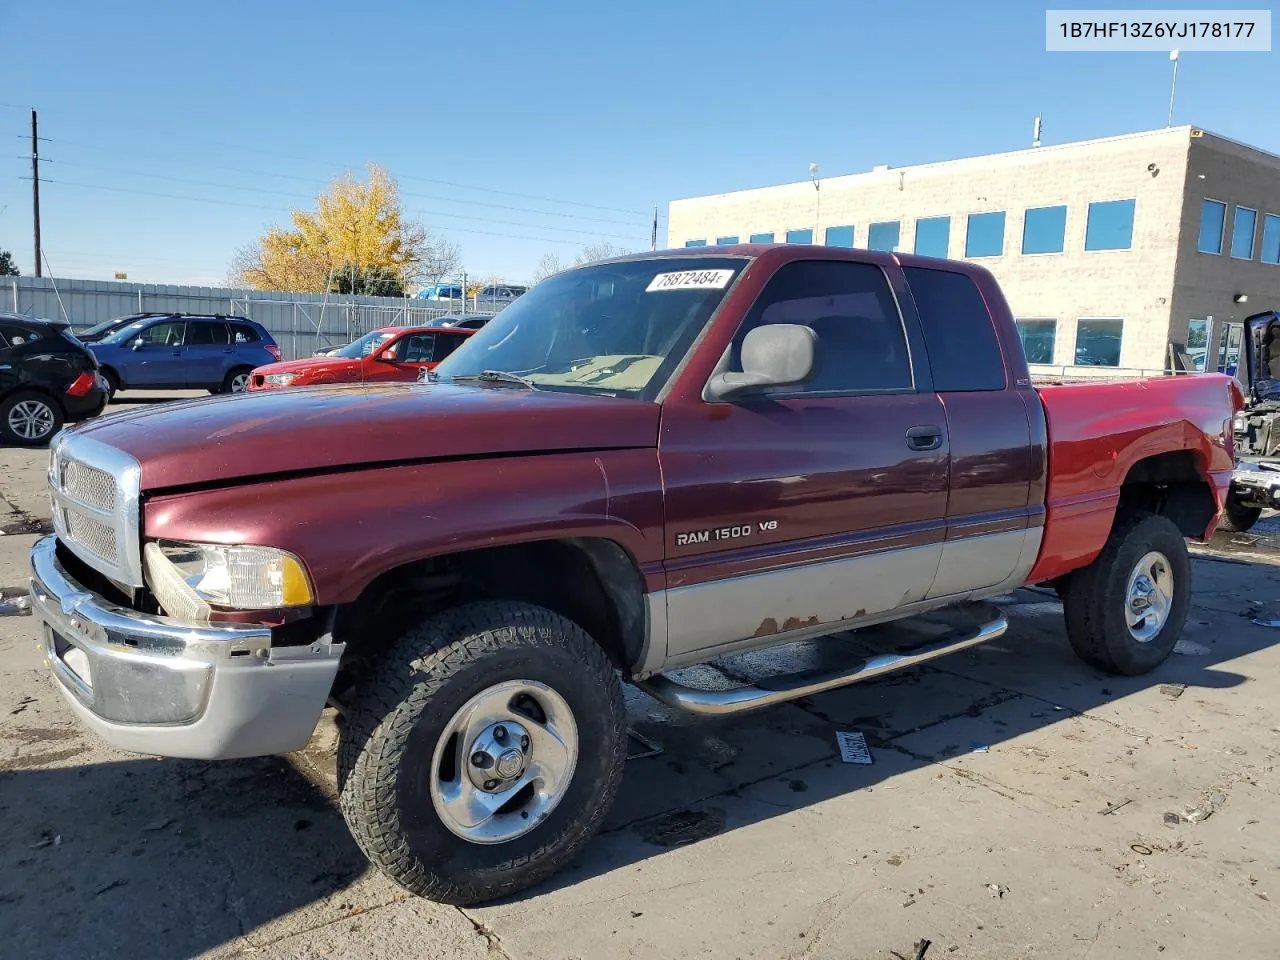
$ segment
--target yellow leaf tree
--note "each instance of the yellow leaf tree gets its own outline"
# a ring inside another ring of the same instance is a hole
[[[422,224],[404,217],[397,182],[384,168],[370,163],[366,181],[357,180],[349,171],[332,182],[328,190],[318,196],[315,211],[293,210],[290,227],[272,226],[259,240],[237,252],[231,268],[231,283],[253,289],[306,292],[334,291],[399,295],[402,288],[424,280],[435,283],[457,271],[460,257],[456,246],[432,237]]]

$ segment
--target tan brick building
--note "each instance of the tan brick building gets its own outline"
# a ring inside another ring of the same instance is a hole
[[[878,167],[869,172],[675,201],[669,205],[669,247],[736,242],[811,242],[912,252],[978,261],[997,275],[1019,322],[1028,356],[1042,372],[1048,367],[1160,371],[1169,365],[1169,341],[1187,343],[1194,357],[1208,369],[1233,368],[1241,320],[1253,312],[1280,307],[1280,157],[1184,125],[1159,131],[902,168]]]

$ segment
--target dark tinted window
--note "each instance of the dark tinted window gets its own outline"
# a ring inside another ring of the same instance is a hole
[[[227,326],[225,323],[212,321],[193,321],[190,325],[187,341],[189,345],[226,345],[230,343]]]
[[[42,339],[42,334],[41,330],[15,325],[0,326],[0,345],[16,346]]]
[[[230,325],[235,342],[239,343],[250,342],[259,342],[262,338],[258,331],[248,324],[234,323]]]
[[[467,338],[464,336],[441,333],[435,337],[434,359],[435,363],[441,361],[459,347]]]
[[[939,392],[999,390],[1005,387],[1005,367],[992,321],[983,299],[973,281],[964,274],[925,268],[908,267],[904,270],[923,328],[935,389]]]
[[[752,328],[771,323],[804,324],[817,333],[814,374],[808,383],[771,389],[767,393],[795,394],[913,390],[910,358],[898,309],[883,271],[875,265],[850,262],[801,261],[785,265],[770,279],[734,338],[729,368],[741,371],[740,354],[742,341]]]
[[[408,335],[388,349],[388,353],[394,352],[394,358],[400,362],[419,363],[432,362],[432,357],[435,340],[435,335],[424,333]]]

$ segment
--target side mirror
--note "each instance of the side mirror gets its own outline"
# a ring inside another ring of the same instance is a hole
[[[720,373],[708,382],[704,397],[711,401],[721,400],[746,389],[797,384],[806,381],[813,372],[816,335],[810,327],[797,324],[778,323],[758,327],[750,331],[744,339],[741,350],[743,371]]]
[[[392,363],[397,363],[398,361],[392,351],[379,351],[374,357],[375,362]]]
[[[144,348],[144,340],[140,337],[133,340],[130,345],[131,350],[138,351]]]

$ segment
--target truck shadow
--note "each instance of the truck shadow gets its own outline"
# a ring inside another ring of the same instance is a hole
[[[1004,638],[911,670],[737,718],[701,718],[680,714],[634,690],[629,704],[633,728],[663,753],[631,761],[614,807],[603,830],[571,869],[534,891],[479,913],[488,921],[523,918],[557,903],[559,891],[613,871],[630,868],[671,849],[788,814],[839,796],[889,786],[901,774],[928,767],[978,781],[990,775],[1030,803],[1073,803],[1079,795],[1097,794],[1097,812],[1124,797],[1129,757],[1151,740],[1184,740],[1189,757],[1211,737],[1192,718],[1198,691],[1237,689],[1252,682],[1239,660],[1280,642],[1280,630],[1252,624],[1254,617],[1280,617],[1280,566],[1196,559],[1196,594],[1178,652],[1150,676],[1106,676],[1078,660],[1068,646],[1057,597],[1038,590],[1019,590],[1007,607],[1011,626]],[[774,672],[775,651],[727,659],[702,670],[701,685],[726,684]],[[819,668],[839,659],[848,640],[831,637],[787,651],[787,656]],[[870,766],[842,763],[834,734],[842,730],[863,733],[875,761]],[[1254,708],[1241,705],[1235,719],[1218,697],[1212,715],[1226,741],[1234,724],[1248,724]],[[796,851],[763,849],[760,860],[791,860]],[[1102,755],[1110,768],[1088,773]]]
[[[190,761],[139,759],[85,766],[30,770],[34,764],[64,763],[91,750],[87,734],[75,727],[17,728],[18,734],[40,742],[39,751],[0,763],[0,813],[5,838],[0,856],[0,955],[28,958],[131,956],[164,959],[193,957],[247,935],[259,945],[286,934],[271,923],[310,907],[286,932],[319,926],[390,900],[394,887],[376,876],[371,890],[358,887],[367,865],[330,800],[283,757],[211,764]]]
[[[1228,689],[1250,684],[1246,663],[1221,666],[1275,644],[1280,632],[1251,624],[1253,616],[1280,616],[1280,608],[1251,598],[1279,596],[1280,567],[1196,560],[1197,594],[1184,636],[1189,645],[1150,676],[1131,678],[1107,677],[1077,661],[1065,640],[1058,601],[1037,591],[1020,591],[1010,606],[1011,630],[998,641],[895,675],[736,718],[700,718],[677,712],[628,687],[629,720],[637,734],[619,795],[602,831],[564,873],[512,901],[479,910],[477,916],[516,922],[544,911],[575,886],[720,834],[787,815],[832,798],[892,786],[897,775],[921,768],[966,766],[980,779],[983,761],[1012,756],[1071,772],[1070,743],[1079,736],[1091,737],[1092,766],[1100,750],[1117,760],[1148,736],[1172,737],[1198,689]],[[40,748],[0,762],[0,807],[5,841],[0,849],[0,938],[6,955],[35,958],[115,956],[186,958],[245,937],[254,948],[406,896],[367,866],[335,807],[332,745],[319,736],[301,756],[218,763],[145,759],[46,770],[35,766],[69,761],[90,751],[86,734],[74,727],[27,731]],[[731,683],[771,669],[780,654],[764,652],[698,668],[705,683]],[[815,667],[847,653],[848,639],[832,636],[789,652]],[[841,763],[835,732],[862,732],[875,760],[868,766]],[[1038,757],[1014,739],[1056,727],[1062,731],[1052,756]],[[1004,772],[1016,790],[1051,794],[1062,778]],[[759,857],[792,857],[795,851],[765,849]],[[1128,697],[1124,718],[1113,708]],[[1237,721],[1220,716],[1225,731]]]

